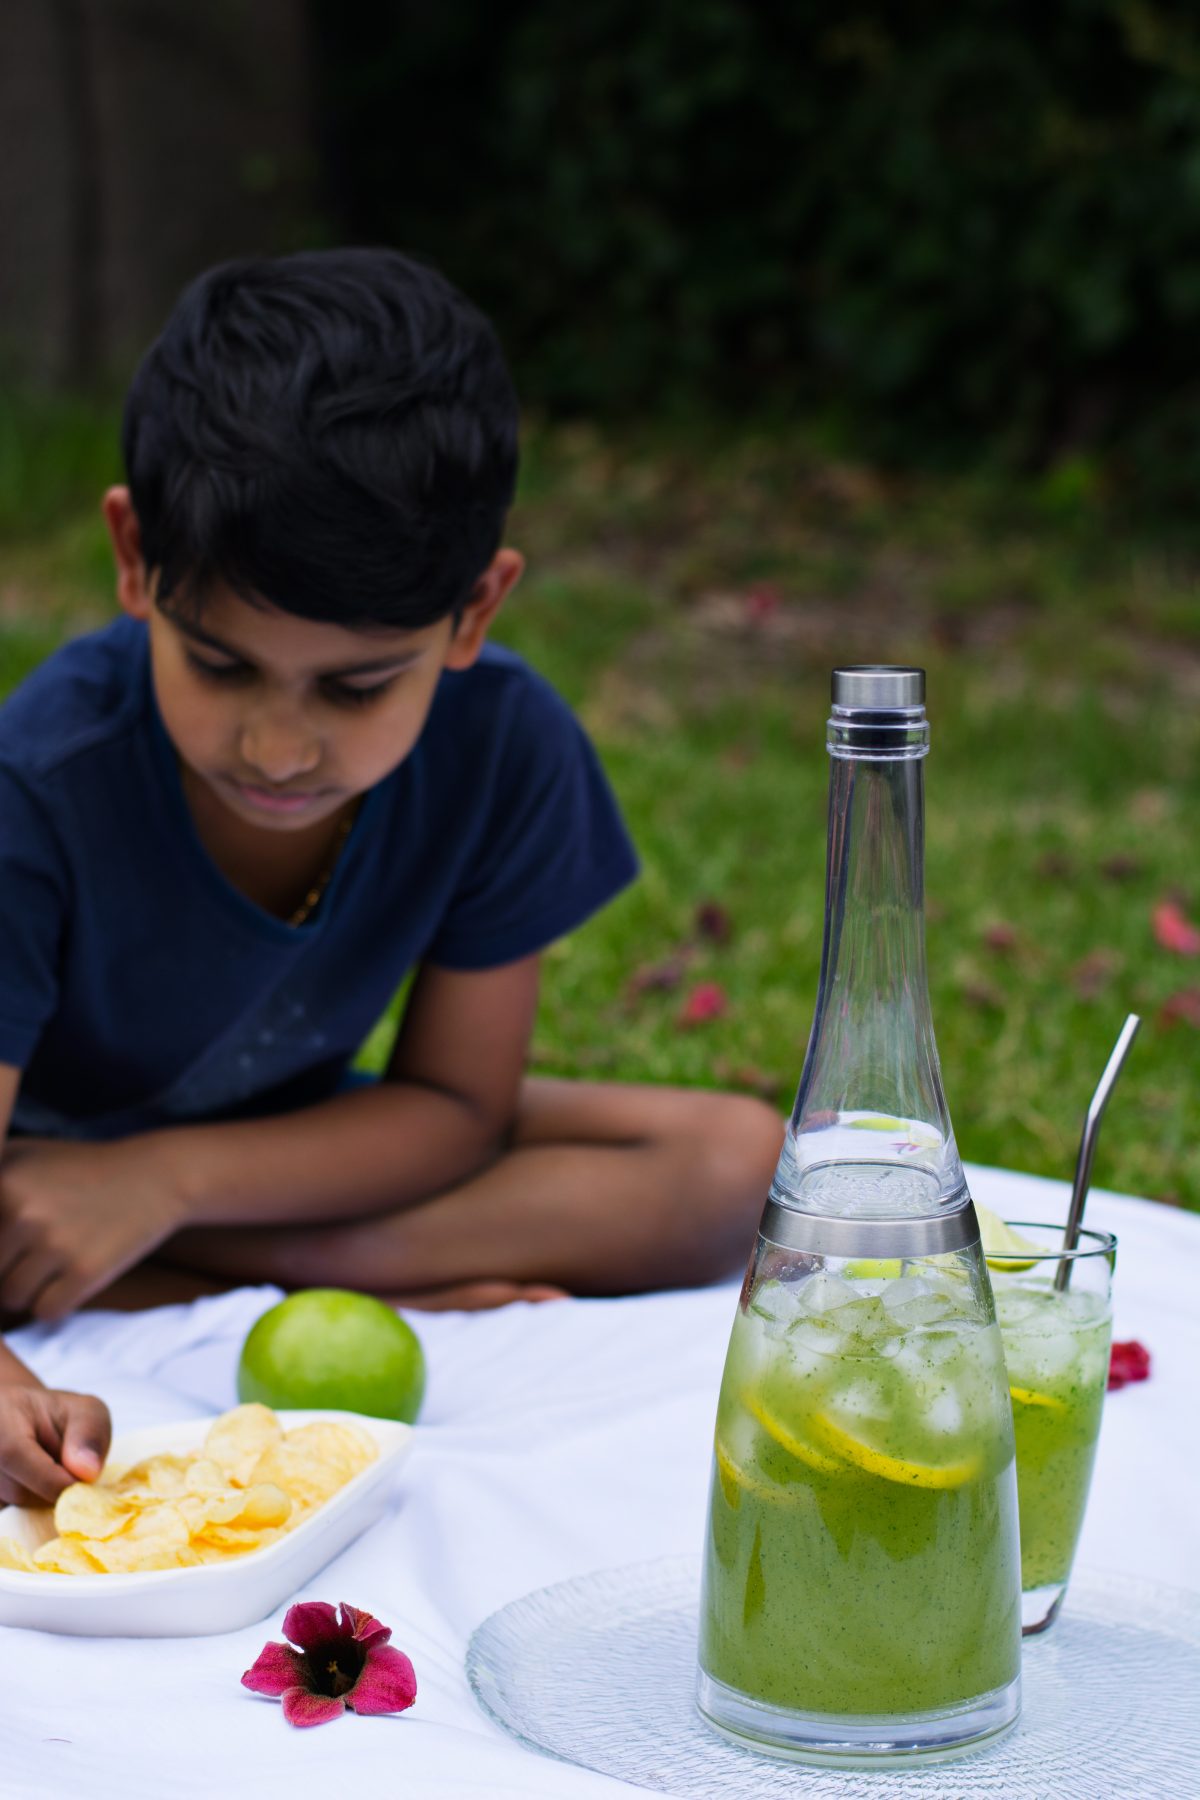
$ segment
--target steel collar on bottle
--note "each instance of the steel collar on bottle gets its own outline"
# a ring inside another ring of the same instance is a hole
[[[862,665],[836,668],[831,673],[831,700],[835,709],[866,712],[923,711],[925,703],[925,672],[922,668],[886,665]]]
[[[827,724],[827,750],[834,759],[882,762],[917,760],[928,754],[929,730],[924,707],[925,678],[923,669],[897,666],[871,665],[834,669],[831,682],[832,712]]]
[[[767,1203],[759,1229],[762,1237],[773,1244],[808,1254],[856,1259],[920,1258],[969,1248],[981,1242],[978,1221],[972,1201],[931,1215],[911,1217],[857,1218],[805,1212],[772,1199]]]

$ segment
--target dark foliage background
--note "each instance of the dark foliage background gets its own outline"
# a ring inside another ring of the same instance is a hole
[[[552,411],[604,413],[700,408],[816,412],[832,436],[890,460],[957,461],[965,454],[1012,467],[1075,461],[1078,480],[1161,506],[1188,507],[1200,472],[1200,10],[1136,0],[972,0],[830,7],[819,0],[592,0],[577,8],[551,1],[311,0],[328,215],[335,234],[421,246],[498,316],[528,399]]]

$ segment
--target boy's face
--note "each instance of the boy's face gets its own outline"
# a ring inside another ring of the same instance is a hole
[[[212,589],[195,619],[155,605],[145,576],[128,574],[118,546],[118,592],[124,608],[148,622],[155,692],[164,726],[186,768],[233,816],[272,832],[298,831],[331,817],[390,773],[407,757],[422,732],[442,670],[468,667],[476,659],[496,610],[520,574],[520,556],[501,550],[457,624],[449,618],[416,630],[364,631],[303,619],[273,608],[253,606],[225,587]],[[122,524],[119,489],[105,501],[115,544]]]

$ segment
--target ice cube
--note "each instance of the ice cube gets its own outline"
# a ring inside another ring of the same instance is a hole
[[[1000,1285],[995,1292],[996,1311],[999,1322],[1004,1326],[1016,1326],[1033,1317],[1040,1309],[1040,1296],[1021,1289],[1007,1289]]]
[[[932,1284],[920,1277],[912,1276],[905,1276],[888,1281],[881,1290],[880,1296],[885,1306],[890,1310],[920,1297],[928,1295],[933,1292]]]
[[[924,1381],[929,1373],[929,1365],[924,1340],[899,1339],[897,1348],[891,1356],[891,1364],[907,1383],[915,1384]]]
[[[838,1414],[854,1420],[883,1420],[890,1416],[891,1404],[883,1383],[863,1378],[858,1378],[851,1381],[837,1392],[833,1405]]]
[[[770,1335],[774,1336],[787,1329],[801,1313],[798,1287],[794,1284],[771,1280],[760,1284],[755,1291],[748,1310],[763,1321]]]
[[[841,1308],[861,1297],[858,1289],[850,1282],[825,1270],[818,1270],[799,1286],[800,1303],[813,1313],[822,1314]]]
[[[889,1309],[893,1323],[905,1329],[925,1326],[944,1320],[952,1310],[951,1302],[945,1296],[928,1292]]]
[[[964,1335],[955,1322],[945,1321],[923,1333],[920,1342],[920,1354],[927,1364],[936,1366],[950,1361],[963,1353]]]
[[[831,1320],[801,1315],[788,1330],[787,1341],[799,1358],[802,1353],[826,1356],[840,1353],[844,1346],[844,1337]]]
[[[954,1436],[961,1430],[963,1423],[963,1409],[959,1394],[952,1388],[946,1387],[939,1390],[926,1409],[925,1420],[931,1431]]]
[[[1051,1385],[1068,1373],[1078,1354],[1078,1341],[1070,1331],[1066,1330],[1055,1334],[1046,1333],[1029,1340],[1026,1349],[1039,1380]]]
[[[846,1331],[847,1354],[877,1354],[880,1346],[895,1334],[895,1322],[878,1298],[864,1297],[853,1305],[838,1309],[833,1316],[839,1326]]]

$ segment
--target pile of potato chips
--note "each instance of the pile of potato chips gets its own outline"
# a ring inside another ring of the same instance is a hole
[[[318,1422],[284,1431],[274,1411],[260,1404],[245,1404],[224,1413],[212,1423],[201,1449],[185,1454],[159,1453],[117,1473],[107,1471],[95,1483],[76,1483],[62,1492],[53,1510],[57,1535],[31,1553],[11,1538],[0,1539],[0,1568],[69,1574],[122,1573],[181,1568],[229,1560],[265,1546],[291,1530],[377,1457],[377,1448],[366,1435],[334,1422]]]

